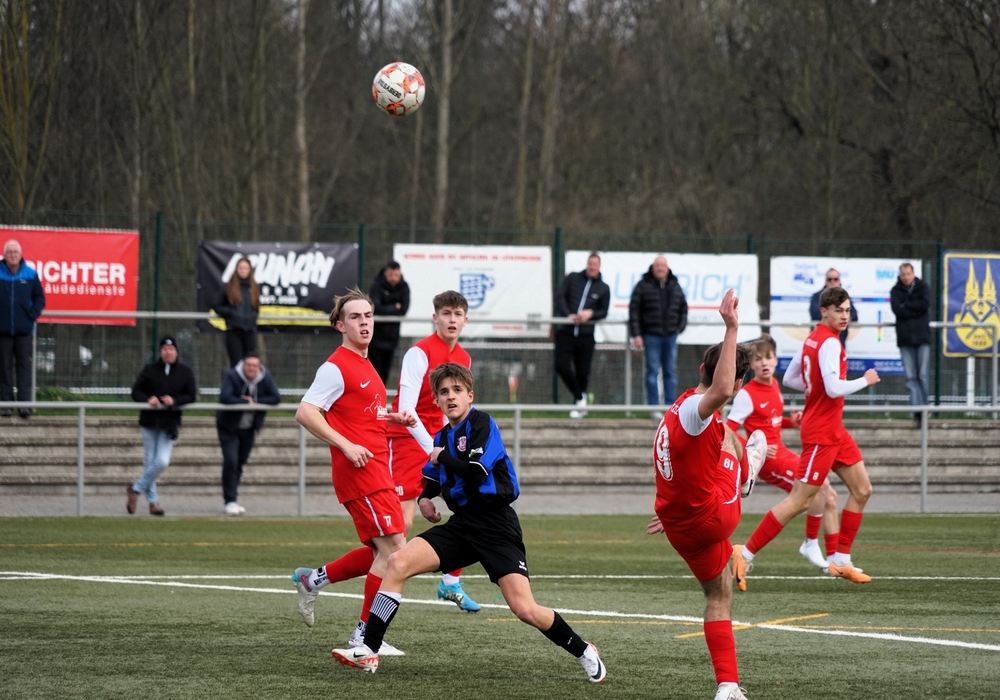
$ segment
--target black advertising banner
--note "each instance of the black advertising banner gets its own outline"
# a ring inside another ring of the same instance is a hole
[[[333,298],[358,285],[358,247],[356,243],[258,243],[215,241],[200,241],[199,245],[197,310],[203,312],[209,312],[222,297],[226,284],[234,273],[237,262],[244,256],[250,260],[261,293],[259,314],[264,315],[301,315],[302,320],[268,322],[260,321],[259,326],[294,328],[329,328],[328,316],[333,307]],[[202,330],[225,329],[225,321],[219,317],[197,322]]]

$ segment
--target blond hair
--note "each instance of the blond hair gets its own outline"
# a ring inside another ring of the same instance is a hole
[[[346,294],[334,297],[334,307],[329,317],[330,325],[335,326],[337,321],[343,321],[343,310],[346,304],[358,300],[365,300],[370,306],[374,313],[374,305],[369,296],[356,287],[349,290]]]

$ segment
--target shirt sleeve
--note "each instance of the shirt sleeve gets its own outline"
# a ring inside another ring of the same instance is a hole
[[[840,398],[858,391],[866,387],[867,383],[864,377],[852,380],[843,380],[839,379],[840,369],[839,363],[842,347],[838,338],[830,338],[820,347],[819,356],[820,371],[827,395],[831,398]]]
[[[799,391],[804,391],[806,385],[802,373],[802,356],[804,349],[804,345],[792,359],[784,374],[782,381],[783,385]]]
[[[748,391],[744,388],[739,391],[733,402],[732,407],[728,415],[728,421],[734,422],[737,426],[743,425],[745,421],[753,412],[753,402]]]
[[[312,384],[302,398],[302,402],[317,406],[326,412],[344,393],[345,385],[342,373],[339,367],[331,362],[326,362],[318,369]]]
[[[400,412],[409,409],[415,412],[419,395],[423,385],[423,381],[429,367],[429,359],[421,348],[413,346],[404,355],[401,367],[398,397],[398,408]],[[419,420],[416,427],[407,427],[408,432],[420,445],[424,452],[429,454],[434,447],[433,438]]]
[[[689,435],[696,436],[701,434],[713,420],[715,414],[710,414],[707,418],[702,419],[699,414],[699,405],[705,394],[694,394],[686,399],[679,408],[678,416],[682,427]]]

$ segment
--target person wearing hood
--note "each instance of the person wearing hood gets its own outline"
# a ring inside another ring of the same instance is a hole
[[[237,493],[243,470],[265,418],[266,411],[218,411],[216,415],[216,425],[223,457],[222,484],[226,515],[243,515],[246,511],[237,501]],[[255,404],[276,405],[280,403],[280,394],[273,377],[262,365],[259,356],[249,353],[225,377],[219,396],[219,404]]]
[[[249,259],[244,257],[239,260],[214,309],[218,315],[226,320],[226,329],[224,333],[224,340],[231,368],[235,367],[246,355],[257,352],[257,320],[260,307],[260,289],[254,277],[253,268]]]
[[[131,394],[134,401],[149,404],[150,410],[140,411],[139,423],[144,447],[143,474],[131,485],[126,487],[128,514],[134,514],[138,496],[145,493],[151,515],[162,516],[166,513],[159,504],[157,489],[157,479],[169,465],[174,442],[178,437],[181,420],[180,407],[196,401],[197,391],[195,376],[190,367],[181,363],[175,338],[168,335],[160,339],[159,360],[146,365],[139,374],[132,388]]]
[[[650,267],[633,289],[629,306],[629,330],[633,347],[645,350],[645,378],[647,403],[652,406],[660,405],[657,380],[661,367],[663,372],[664,403],[668,408],[676,399],[676,374],[677,336],[685,331],[689,309],[686,298],[677,278],[670,269],[665,256],[657,256]],[[650,414],[656,421],[663,415],[655,411]]]
[[[402,275],[399,262],[391,261],[381,269],[369,288],[369,296],[375,306],[375,316],[406,316],[410,303],[410,289]],[[389,377],[395,352],[397,348],[400,335],[400,324],[396,323],[376,322],[368,352],[368,358],[385,385],[390,386]]]
[[[555,369],[572,395],[576,407],[570,413],[571,418],[583,418],[586,413],[583,409],[588,400],[588,385],[595,345],[594,326],[588,323],[606,318],[610,303],[610,288],[602,279],[600,271],[601,259],[595,251],[588,256],[586,268],[582,271],[567,274],[556,293],[555,304],[557,316],[570,318],[574,323],[558,325],[554,335],[555,359]]]

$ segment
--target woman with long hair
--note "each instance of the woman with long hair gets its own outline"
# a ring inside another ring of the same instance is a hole
[[[260,306],[260,289],[254,278],[253,269],[249,259],[243,256],[237,263],[235,269],[214,309],[217,314],[226,320],[224,339],[229,359],[230,367],[234,367],[248,354],[256,352],[257,319]]]

